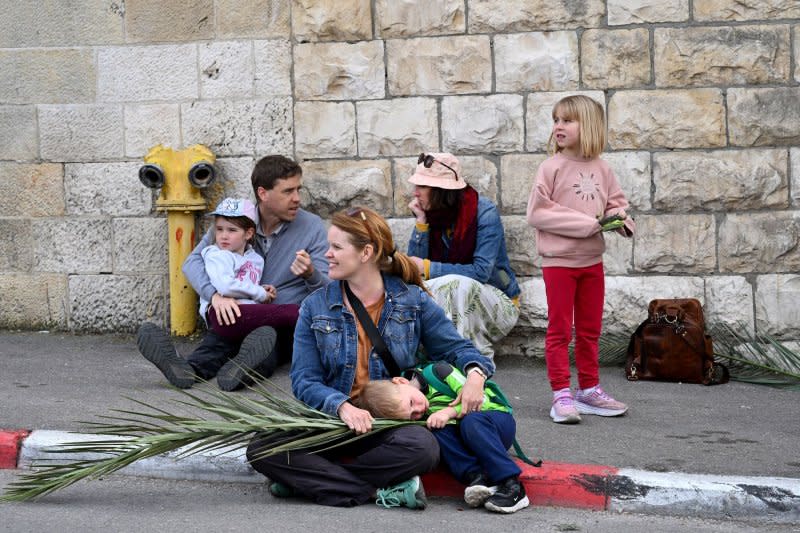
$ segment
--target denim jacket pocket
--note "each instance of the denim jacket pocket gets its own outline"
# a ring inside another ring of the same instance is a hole
[[[328,317],[313,317],[310,327],[316,337],[316,343],[323,361],[336,361],[338,357],[343,333],[343,325],[341,320],[332,319]]]

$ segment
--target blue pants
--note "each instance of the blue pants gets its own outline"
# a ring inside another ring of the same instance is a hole
[[[468,414],[455,425],[450,424],[441,429],[432,431],[439,443],[442,461],[459,481],[465,482],[471,474],[483,472],[493,484],[510,477],[519,475],[522,471],[509,455],[507,451],[512,444],[515,436],[516,425],[512,414],[499,411],[485,411]]]

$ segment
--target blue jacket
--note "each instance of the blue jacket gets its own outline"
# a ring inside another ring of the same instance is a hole
[[[508,258],[503,227],[497,208],[490,200],[481,196],[478,202],[478,224],[475,250],[472,264],[457,264],[431,261],[429,275],[431,279],[450,274],[459,274],[493,286],[501,290],[510,298],[514,298],[521,293]],[[408,246],[408,255],[423,258],[429,258],[429,245],[430,231],[419,232],[415,225]],[[445,241],[448,248],[449,242]]]
[[[295,332],[291,377],[293,394],[309,406],[335,416],[341,404],[348,400],[355,377],[357,358],[357,334],[355,316],[343,305],[341,281],[332,281],[329,285],[316,291],[302,303]],[[385,302],[377,327],[401,370],[421,364],[417,352],[421,344],[428,360],[443,360],[462,370],[470,363],[477,364],[490,376],[495,368],[493,362],[481,354],[472,343],[459,335],[451,321],[433,299],[419,287],[406,284],[397,277],[384,275]],[[379,356],[373,349],[369,361],[369,377],[374,380],[391,378]]]

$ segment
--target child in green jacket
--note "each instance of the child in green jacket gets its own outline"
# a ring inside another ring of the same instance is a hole
[[[466,376],[447,362],[430,364],[428,380],[421,369],[406,371],[407,377],[395,377],[390,380],[369,381],[357,399],[360,406],[380,418],[420,420],[427,415],[427,425],[439,442],[442,460],[457,479],[467,485],[464,495],[465,502],[472,507],[484,506],[487,510],[503,513],[512,513],[529,505],[529,501],[519,477],[521,470],[507,451],[514,441],[516,425],[509,408],[489,389],[485,390],[481,411],[470,413],[460,418],[456,424],[447,423],[460,416],[460,405],[450,405],[465,383]]]

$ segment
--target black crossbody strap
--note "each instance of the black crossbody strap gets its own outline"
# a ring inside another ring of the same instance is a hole
[[[381,358],[386,368],[392,377],[400,376],[400,369],[380,334],[375,324],[360,301],[351,290],[347,282],[343,281],[345,292],[358,320],[367,334],[371,341],[375,350]]]

